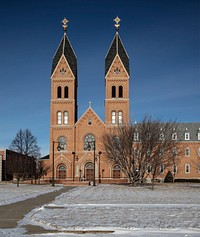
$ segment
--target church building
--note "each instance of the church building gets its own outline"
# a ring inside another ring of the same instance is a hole
[[[114,19],[116,31],[114,37],[105,59],[105,122],[101,120],[92,108],[90,103],[89,107],[79,119],[77,118],[78,110],[77,91],[78,83],[77,66],[78,68],[76,55],[67,35],[67,25],[68,21],[66,18],[62,21],[63,25],[64,33],[53,59],[51,75],[50,129],[50,164],[53,163],[54,169],[53,177],[59,180],[94,180],[94,174],[96,179],[124,178],[117,165],[109,164],[104,155],[101,139],[103,132],[109,127],[118,124],[125,124],[129,122],[129,58],[118,32],[120,19],[117,17]],[[102,77],[102,86],[104,80]]]
[[[62,21],[64,32],[60,43],[53,58],[51,74],[51,90],[50,113],[50,155],[48,161],[46,160],[51,168],[50,172],[46,175],[45,179],[54,182],[85,181],[104,182],[122,182],[127,181],[119,166],[109,162],[106,158],[102,144],[102,134],[111,127],[120,124],[129,124],[129,112],[130,108],[129,101],[129,83],[130,77],[129,62],[129,58],[125,48],[119,35],[120,18],[115,17],[115,34],[105,58],[105,78],[102,78],[102,87],[105,80],[105,121],[102,121],[92,108],[90,103],[88,108],[82,116],[78,119],[78,110],[77,89],[78,85],[77,64],[77,58],[74,50],[67,35],[68,20],[66,18]],[[177,166],[172,168],[177,173],[176,177],[182,179],[199,179],[200,171],[199,163],[200,153],[200,123],[192,123],[184,124],[178,125],[181,129],[182,133],[185,154],[180,163],[181,169],[178,163]],[[166,174],[167,171],[163,173],[163,179]],[[191,159],[195,160],[196,166]]]

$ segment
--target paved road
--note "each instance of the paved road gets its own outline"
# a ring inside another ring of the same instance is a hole
[[[19,221],[24,218],[24,216],[36,207],[41,206],[54,200],[56,196],[59,196],[60,194],[68,191],[75,187],[63,187],[62,189],[38,196],[39,197],[32,198],[22,201],[15,203],[2,206],[0,206],[0,228],[4,229],[9,228],[13,228],[17,227],[18,221]],[[36,233],[41,233],[46,231],[40,227],[30,226],[26,226],[26,230],[27,229],[29,234]],[[54,187],[49,187],[52,188]]]

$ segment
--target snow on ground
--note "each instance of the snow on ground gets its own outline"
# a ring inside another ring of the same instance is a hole
[[[18,188],[16,185],[17,184],[9,183],[0,183],[0,205],[5,205],[21,201],[38,196],[39,195],[55,191],[62,188],[62,186],[58,186],[53,188],[50,187],[50,185],[36,185],[24,184],[20,184]]]
[[[81,230],[88,231],[102,230],[109,231],[107,230],[115,231],[114,235],[123,236],[200,236],[200,184],[172,184],[168,185],[158,185],[153,192],[149,187],[132,187],[120,185],[99,185],[95,187],[91,186],[78,187],[60,195],[55,201],[38,209],[35,209],[24,218],[19,224],[20,227],[26,224],[39,225],[47,229],[55,229],[59,231],[77,231]],[[55,236],[72,236],[69,234],[59,233]],[[88,236],[103,236],[100,234],[91,234]],[[106,236],[114,236],[111,234],[106,234]],[[49,234],[48,236],[53,236]]]

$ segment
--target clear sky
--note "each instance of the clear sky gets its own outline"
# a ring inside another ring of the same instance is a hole
[[[104,97],[105,93],[104,74],[104,64],[105,56],[114,37],[115,31],[113,19],[117,16],[121,18],[119,34],[130,58],[130,67],[131,77],[130,81],[131,119],[136,122],[141,121],[145,114],[153,115],[154,118],[159,118],[164,121],[173,120],[180,122],[200,122],[200,0],[194,0],[64,0],[4,1],[0,5],[0,105],[0,148],[8,148],[20,128],[24,129],[29,128],[37,138],[43,156],[49,153],[50,93],[50,75],[53,56],[63,35],[63,31],[61,22],[65,16],[69,20],[67,33],[78,60],[78,96],[79,118],[88,107],[88,102],[92,100],[92,107],[104,122]]]

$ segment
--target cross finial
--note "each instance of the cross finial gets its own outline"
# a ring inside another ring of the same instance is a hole
[[[64,30],[64,32],[66,32],[68,25],[66,24],[70,21],[69,20],[68,21],[65,17],[62,22],[64,24],[62,26]]]
[[[91,103],[93,102],[89,101],[89,108],[91,108]]]
[[[116,25],[115,23],[115,26],[117,32],[120,25],[119,22],[122,20],[117,16],[113,21],[115,21]]]

